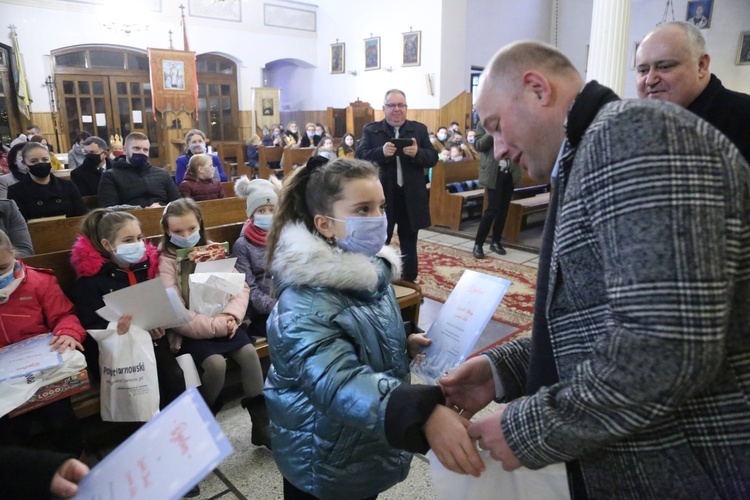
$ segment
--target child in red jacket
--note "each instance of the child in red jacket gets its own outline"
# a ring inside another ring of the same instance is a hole
[[[0,347],[19,342],[36,335],[52,332],[55,336],[49,344],[62,353],[69,349],[83,350],[81,343],[86,336],[86,332],[75,315],[73,305],[62,292],[52,271],[28,267],[15,258],[15,251],[7,235],[0,230]],[[50,440],[60,450],[79,456],[83,449],[81,431],[68,397],[11,419],[6,416],[0,418],[0,443],[26,445],[32,422],[38,420],[51,431]]]

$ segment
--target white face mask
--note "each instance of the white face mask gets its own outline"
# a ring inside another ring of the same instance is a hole
[[[442,142],[447,138],[447,134],[441,133],[439,134],[437,134],[437,138]]]
[[[141,262],[146,251],[145,243],[142,240],[137,242],[121,244],[116,247],[115,254],[118,260],[128,263],[133,264]]]

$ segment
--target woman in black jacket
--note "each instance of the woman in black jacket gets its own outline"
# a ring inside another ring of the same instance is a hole
[[[73,286],[73,300],[76,307],[76,314],[85,329],[107,329],[108,323],[95,312],[104,306],[103,295],[158,277],[158,256],[156,248],[143,240],[139,221],[131,214],[124,212],[110,212],[101,208],[91,212],[84,220],[81,234],[72,248],[71,261],[77,276]],[[153,340],[160,394],[160,408],[164,408],[185,390],[184,375],[169,347],[164,329],[159,328],[149,332]],[[87,337],[84,344],[87,363],[94,378],[99,379],[98,345],[91,337]],[[118,333],[126,334],[129,329],[129,321],[118,321]]]
[[[45,146],[39,143],[27,143],[21,153],[23,163],[28,167],[30,174],[8,188],[8,198],[16,202],[21,213],[26,220],[63,215],[69,217],[84,215],[87,211],[80,194],[78,190],[72,182],[55,176],[51,174],[50,152]]]

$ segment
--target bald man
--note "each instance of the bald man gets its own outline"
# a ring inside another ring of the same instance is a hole
[[[495,414],[476,420],[467,431],[509,471],[523,465],[533,469],[566,461],[573,498],[750,498],[750,210],[750,168],[726,136],[691,113],[671,103],[642,100],[620,101],[612,91],[594,81],[586,84],[567,58],[553,47],[534,42],[519,42],[501,49],[488,64],[479,87],[476,109],[488,133],[493,134],[495,157],[519,162],[536,181],[552,177],[555,186],[542,241],[532,337],[500,345],[465,363],[441,380],[448,403],[471,416],[494,398],[506,403]]]
[[[750,163],[750,95],[726,89],[718,78],[709,72],[710,56],[706,53],[705,40],[699,29],[690,24],[681,22],[670,22],[657,27],[643,39],[636,54],[636,86],[639,97],[666,100],[684,107],[706,120],[725,134],[739,148],[746,160]]]

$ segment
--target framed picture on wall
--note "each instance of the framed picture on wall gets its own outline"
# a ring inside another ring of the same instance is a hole
[[[711,17],[713,9],[714,0],[698,0],[696,1],[688,1],[687,6],[686,20],[685,21],[700,29],[706,29],[710,28]]]
[[[407,32],[402,34],[402,66],[421,66],[421,31],[414,31],[412,32]]]
[[[345,73],[345,43],[335,43],[330,45],[330,74],[341,74]]]
[[[631,65],[631,69],[636,69],[637,63],[636,64],[636,59],[637,51],[639,47],[641,42],[640,41],[636,41],[634,42],[633,51]]]
[[[750,64],[750,31],[745,31],[740,34],[740,38],[738,46],[736,64],[741,65]]]
[[[372,37],[370,38],[364,39],[365,61],[365,70],[375,70],[380,69],[381,65],[380,41],[380,37]]]

